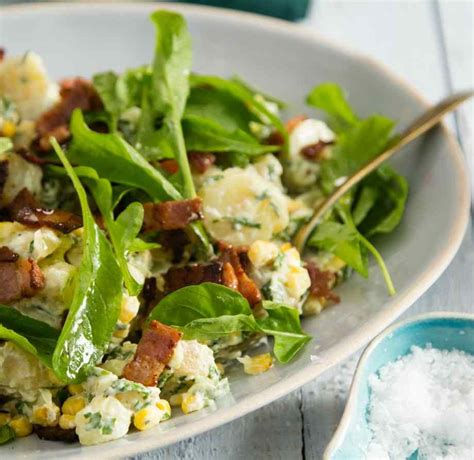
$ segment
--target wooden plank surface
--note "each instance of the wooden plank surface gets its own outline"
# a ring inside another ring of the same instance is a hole
[[[301,24],[337,42],[348,45],[385,63],[398,74],[410,82],[429,100],[435,101],[454,89],[472,86],[473,44],[472,3],[468,1],[443,1],[438,3],[423,1],[320,1],[314,2],[310,16]],[[181,458],[194,459],[319,459],[336,427],[344,408],[347,394],[359,353],[353,357],[301,389],[258,411],[210,432],[166,448],[140,456],[140,460]],[[446,309],[472,312],[474,293],[472,283],[474,260],[474,243],[471,227],[458,254],[448,269],[434,285],[403,317],[408,317],[423,312]],[[459,134],[464,148],[472,156],[472,140],[473,110],[471,105],[463,110],[450,125]]]

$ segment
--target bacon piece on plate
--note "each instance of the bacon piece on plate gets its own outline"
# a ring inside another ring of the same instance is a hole
[[[158,382],[159,377],[170,359],[176,346],[182,335],[179,331],[163,324],[157,321],[153,320],[143,334],[138,344],[136,352],[132,361],[128,363],[124,369],[122,376],[127,379],[148,386],[156,386]]]
[[[313,262],[309,262],[305,265],[310,277],[311,282],[310,291],[311,296],[322,298],[335,303],[340,303],[340,297],[335,293],[331,289],[334,284],[336,279],[335,274],[329,271],[321,271]]]
[[[51,146],[49,140],[51,136],[55,137],[60,144],[65,141],[70,137],[69,126],[69,121],[74,109],[78,108],[84,111],[95,110],[102,108],[102,103],[99,96],[93,86],[91,82],[80,77],[62,80],[60,91],[61,99],[50,109],[42,114],[37,121],[36,128],[39,138],[38,146],[39,150],[46,151],[50,150]]]
[[[0,246],[0,262],[15,262],[19,259],[19,255],[14,252],[6,246],[2,246],[1,248]]]
[[[215,155],[209,152],[196,152],[190,151],[192,152],[188,152],[188,156],[189,162],[191,166],[194,171],[200,174],[204,173],[215,163],[216,159]]]
[[[26,297],[31,297],[45,286],[45,281],[44,276],[40,268],[34,260],[30,259],[20,259],[15,262],[0,262],[0,303],[6,303]]]
[[[60,231],[65,234],[83,226],[82,218],[70,212],[62,210],[49,210],[41,208],[38,202],[26,188],[20,191],[12,202],[8,206],[11,219],[30,227],[37,228],[44,226]]]
[[[202,219],[202,200],[197,197],[192,199],[172,201],[167,201],[159,203],[144,203],[144,218],[143,231],[170,230],[175,230],[184,228],[190,223],[196,220]]]
[[[212,261],[208,263],[192,264],[180,267],[171,267],[164,276],[166,293],[169,293],[186,286],[193,285],[197,285],[206,282],[212,282],[218,284],[222,284],[222,277],[223,263],[219,261]]]
[[[245,271],[241,261],[245,257],[241,254],[246,250],[240,250],[222,242],[220,245],[221,254],[219,258],[222,261],[229,264],[233,270],[235,277],[237,280],[237,290],[247,299],[251,306],[253,306],[260,302],[262,299],[260,291],[255,282],[249,277]],[[226,275],[230,278],[230,272]],[[228,268],[229,272],[230,268]]]

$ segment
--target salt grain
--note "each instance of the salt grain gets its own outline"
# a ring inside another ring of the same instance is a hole
[[[368,425],[372,435],[365,458],[374,460],[407,458],[416,452],[418,459],[474,459],[474,356],[457,350],[447,351],[429,347],[423,348],[413,346],[410,354],[381,368],[378,374],[373,374],[368,378],[371,392],[368,414]]]

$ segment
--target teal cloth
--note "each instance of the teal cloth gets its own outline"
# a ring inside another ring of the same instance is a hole
[[[310,2],[310,0],[177,0],[187,3],[191,3],[228,8],[246,11],[275,17],[291,21],[295,21],[303,18],[306,16]]]

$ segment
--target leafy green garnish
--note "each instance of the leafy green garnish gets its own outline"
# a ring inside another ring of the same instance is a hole
[[[287,362],[311,339],[301,330],[298,311],[280,304],[263,303],[268,315],[263,318],[256,319],[253,315],[247,300],[238,292],[223,286],[211,282],[198,285],[184,287],[166,296],[151,312],[149,319],[153,319],[180,329],[184,334],[184,338],[205,340],[218,338],[239,331],[258,332],[274,336],[275,341],[274,354],[279,361]]]
[[[199,87],[211,87],[228,93],[240,101],[264,124],[271,124],[276,130],[282,134],[286,143],[288,135],[285,128],[280,118],[269,110],[263,103],[255,98],[253,92],[238,82],[221,78],[222,77],[199,75],[193,74],[190,79],[192,88]]]
[[[51,360],[60,332],[47,324],[24,315],[11,307],[0,305],[0,338],[6,340],[11,340],[21,348],[39,358],[47,365],[51,368]]]
[[[14,439],[15,439],[16,435],[15,432],[9,425],[5,424],[6,425],[0,426],[0,445],[6,444],[8,442]]]
[[[183,136],[181,121],[189,91],[189,77],[192,59],[191,40],[184,18],[179,14],[169,11],[157,11],[150,16],[156,27],[156,43],[154,61],[152,67],[152,83],[154,108],[161,116],[163,126],[166,130],[168,143],[173,151],[179,166],[179,173],[181,179],[183,196],[191,199],[195,196],[195,191]]]
[[[95,222],[87,201],[87,195],[74,170],[56,140],[52,138],[52,145],[68,174],[78,195],[81,207],[84,226],[83,239],[83,253],[80,266],[76,274],[74,293],[68,314],[53,355],[53,369],[60,378],[65,381],[74,381],[83,377],[87,370],[98,362],[102,357],[109,344],[118,319],[122,297],[122,286],[123,278],[110,244]]]
[[[211,152],[238,152],[243,153],[249,156],[256,156],[275,151],[279,149],[279,146],[263,145],[258,142],[255,137],[240,129],[233,131],[227,131],[216,122],[210,119],[203,118],[193,115],[188,115],[183,122],[183,128],[185,136],[187,148],[192,151]]]
[[[6,137],[0,137],[0,154],[9,151],[13,149],[13,144],[10,138]]]
[[[102,134],[93,131],[85,124],[83,116],[79,110],[74,110],[72,117],[70,127],[72,135],[72,140],[67,153],[70,161],[78,165],[89,166],[96,170],[99,176],[113,182],[143,190],[154,200],[159,201],[183,199],[181,193],[157,170],[150,165],[135,149],[116,133]]]
[[[309,94],[306,100],[307,104],[324,111],[329,116],[328,123],[335,132],[339,133],[354,126],[359,120],[347,101],[341,88],[337,84],[330,82],[317,85]]]
[[[408,195],[408,184],[405,178],[398,174],[393,168],[388,165],[384,165],[375,172],[366,178],[360,185],[358,195],[353,210],[354,219],[357,223],[358,227],[362,233],[368,237],[381,233],[388,233],[394,230],[399,223],[403,215]]]

